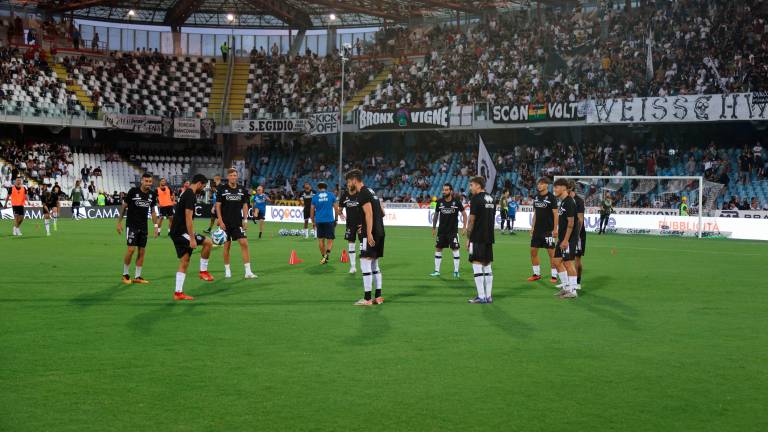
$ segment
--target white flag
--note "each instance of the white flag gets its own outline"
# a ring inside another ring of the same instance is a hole
[[[479,140],[478,164],[477,173],[486,179],[486,190],[488,193],[492,193],[495,186],[496,176],[496,169],[492,159],[487,150],[484,144],[482,137],[480,135]]]
[[[655,72],[653,64],[653,53],[652,55],[654,38],[652,29],[650,30],[649,35],[646,41],[647,43],[646,69],[646,79],[653,79]]]

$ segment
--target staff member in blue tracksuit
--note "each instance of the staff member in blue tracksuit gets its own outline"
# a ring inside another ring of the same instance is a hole
[[[251,202],[253,213],[253,220],[255,224],[258,220],[259,226],[259,234],[258,238],[262,238],[263,230],[265,219],[267,203],[272,203],[271,199],[265,194],[263,186],[258,186],[255,194],[252,195]]]
[[[336,197],[333,193],[327,191],[327,185],[323,182],[318,183],[318,193],[313,196],[311,202],[311,217],[318,239],[320,252],[322,257],[321,264],[327,264],[335,237],[335,226],[340,212]]]

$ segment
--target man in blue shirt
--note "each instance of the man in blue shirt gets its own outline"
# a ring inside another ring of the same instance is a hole
[[[313,224],[319,243],[319,247],[322,257],[321,264],[327,264],[335,237],[335,227],[339,212],[339,208],[334,194],[327,191],[327,185],[323,182],[318,183],[318,192],[312,197],[311,204],[311,217]]]
[[[508,220],[507,224],[508,228],[510,234],[515,235],[514,230],[513,232],[516,213],[519,206],[519,197],[513,195],[508,201]]]
[[[259,226],[259,234],[258,238],[262,238],[264,223],[265,222],[266,208],[267,203],[271,203],[271,199],[265,194],[263,186],[258,186],[254,195],[252,195],[251,201],[253,212],[253,220],[255,224],[258,220]]]

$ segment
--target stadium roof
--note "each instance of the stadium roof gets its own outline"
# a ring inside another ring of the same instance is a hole
[[[354,27],[380,26],[386,23],[406,23],[423,18],[448,17],[457,10],[478,15],[484,12],[530,5],[530,0],[505,1],[483,0],[38,0],[39,9],[61,13],[73,13],[74,18],[178,27],[201,26],[207,27],[314,28],[326,28],[330,23],[330,15],[335,13],[337,20],[333,22],[333,26]],[[541,3],[578,3],[574,0],[542,0]],[[234,22],[227,21],[227,14],[233,14],[236,18]]]

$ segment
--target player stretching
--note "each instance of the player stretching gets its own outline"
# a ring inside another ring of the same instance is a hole
[[[308,225],[311,218],[311,208],[312,200],[314,193],[309,183],[305,182],[303,188],[304,188],[302,192],[301,197],[303,204],[304,230],[305,238],[309,238],[309,234]],[[317,233],[314,234],[317,236]]]
[[[468,227],[468,236],[467,247],[469,255],[469,260],[472,264],[477,293],[476,297],[469,300],[469,303],[475,304],[492,303],[493,275],[492,271],[494,232],[496,208],[493,197],[485,191],[485,178],[477,176],[470,179],[469,187],[472,194]]]
[[[256,194],[252,196],[253,216],[253,220],[255,224],[258,220],[259,228],[259,234],[258,238],[262,238],[264,225],[265,221],[267,203],[272,203],[271,199],[265,194],[263,186],[258,186],[256,190]]]
[[[82,188],[80,184],[80,180],[77,180],[70,194],[70,198],[72,202],[72,215],[73,219],[78,220],[79,218],[79,212],[80,204],[82,200],[83,196],[83,192]]]
[[[217,203],[219,198],[218,195],[218,191],[221,184],[221,175],[215,175],[212,181],[210,186],[211,198],[211,217],[209,226],[204,232],[210,234],[214,224],[217,224]]]
[[[352,195],[357,195],[357,199],[361,213],[361,231],[364,235],[360,250],[360,264],[363,278],[364,292],[364,298],[357,301],[354,305],[361,306],[368,306],[374,304],[381,304],[385,301],[382,296],[382,276],[378,260],[384,256],[384,249],[385,233],[383,221],[384,214],[379,200],[374,191],[364,185],[362,179],[362,171],[355,169],[346,174],[348,192]],[[375,295],[372,300],[372,289],[374,279],[376,286]]]
[[[168,228],[169,232],[172,224],[174,213],[175,197],[165,178],[161,178],[159,184],[157,191],[156,190],[157,195],[159,215],[158,220],[158,232],[162,231],[162,224],[164,219],[168,219]]]
[[[191,255],[193,251],[198,245],[202,245],[199,278],[209,282],[215,280],[208,271],[208,262],[212,245],[212,241],[194,232],[193,219],[196,201],[196,194],[203,190],[207,182],[206,176],[200,174],[196,174],[189,185],[180,196],[174,212],[176,216],[171,225],[170,237],[174,244],[180,262],[177,270],[175,287],[174,300],[193,300],[194,298],[183,293],[183,287]]]
[[[50,236],[50,223],[52,218],[54,222],[55,227],[55,221],[57,217],[59,196],[57,190],[58,186],[54,186],[53,190],[48,192],[46,183],[42,185],[41,199],[43,207],[44,223],[46,232],[46,236]]]
[[[510,197],[508,204],[508,220],[507,225],[509,230],[509,234],[516,235],[514,231],[514,225],[516,218],[516,212],[519,206],[517,197]]]
[[[157,202],[155,193],[151,189],[153,181],[152,176],[148,173],[144,173],[141,178],[140,187],[132,187],[124,197],[119,217],[117,223],[117,234],[123,234],[122,221],[127,209],[126,233],[127,245],[127,250],[124,256],[124,264],[122,280],[124,284],[138,283],[145,284],[150,283],[142,277],[142,271],[148,235],[147,228],[147,215],[151,214],[154,227],[154,238],[158,238],[159,232],[158,223],[155,208]],[[135,276],[132,280],[129,275],[131,259],[134,253],[138,249],[135,265]]]
[[[570,195],[574,200],[576,204],[577,220],[576,222],[579,230],[578,245],[575,256],[575,266],[577,274],[577,281],[576,290],[581,290],[582,264],[582,257],[585,255],[586,241],[585,212],[585,201],[576,193],[575,188],[576,185],[574,181],[571,181],[571,191]]]
[[[329,258],[335,236],[335,227],[339,213],[339,209],[336,197],[333,193],[327,191],[327,184],[321,181],[318,185],[318,193],[313,196],[311,210],[311,218],[318,240],[318,244],[322,258],[320,264],[328,264]]]
[[[557,283],[557,270],[553,262],[558,219],[557,199],[549,190],[550,179],[543,177],[538,180],[537,185],[538,193],[533,201],[534,212],[530,234],[531,235],[530,250],[533,274],[527,281],[536,281],[541,279],[541,271],[540,260],[538,254],[538,249],[545,248],[550,258],[551,278],[551,283]]]
[[[8,207],[8,201],[10,200],[14,216],[13,236],[23,236],[20,227],[23,222],[25,217],[24,206],[29,204],[27,196],[27,188],[23,185],[21,177],[17,177],[14,184],[11,188],[11,193],[6,197],[5,207]]]
[[[555,253],[555,262],[558,268],[560,278],[565,284],[557,294],[562,299],[577,298],[576,284],[577,286],[577,274],[573,262],[578,247],[579,233],[579,227],[576,221],[577,213],[576,201],[569,196],[570,190],[570,182],[565,179],[558,179],[554,184],[554,190],[557,197],[560,201],[558,208],[558,212],[559,216],[558,221],[558,243]]]
[[[432,236],[436,237],[435,254],[435,271],[429,275],[435,277],[440,276],[440,269],[442,258],[442,250],[448,247],[452,250],[454,267],[453,278],[460,278],[459,268],[460,262],[460,243],[458,235],[459,213],[462,215],[463,227],[463,234],[466,235],[467,223],[466,213],[463,205],[454,195],[452,186],[449,182],[443,185],[443,197],[437,201],[433,217],[433,221]],[[439,229],[436,229],[439,218]]]
[[[230,257],[230,252],[232,241],[237,241],[240,246],[245,272],[244,279],[252,279],[258,277],[251,272],[249,250],[246,233],[248,226],[247,221],[249,196],[245,188],[238,185],[238,173],[236,169],[227,169],[227,182],[219,187],[217,193],[217,205],[218,226],[226,232],[227,238],[224,247],[223,255],[225,271],[225,278],[231,278]]]
[[[356,274],[356,238],[362,245],[361,218],[359,206],[356,194],[350,194],[345,187],[340,199],[341,205],[341,211],[345,212],[346,216],[342,212],[341,217],[346,219],[346,226],[344,238],[348,241],[348,251],[350,266],[349,274]]]

